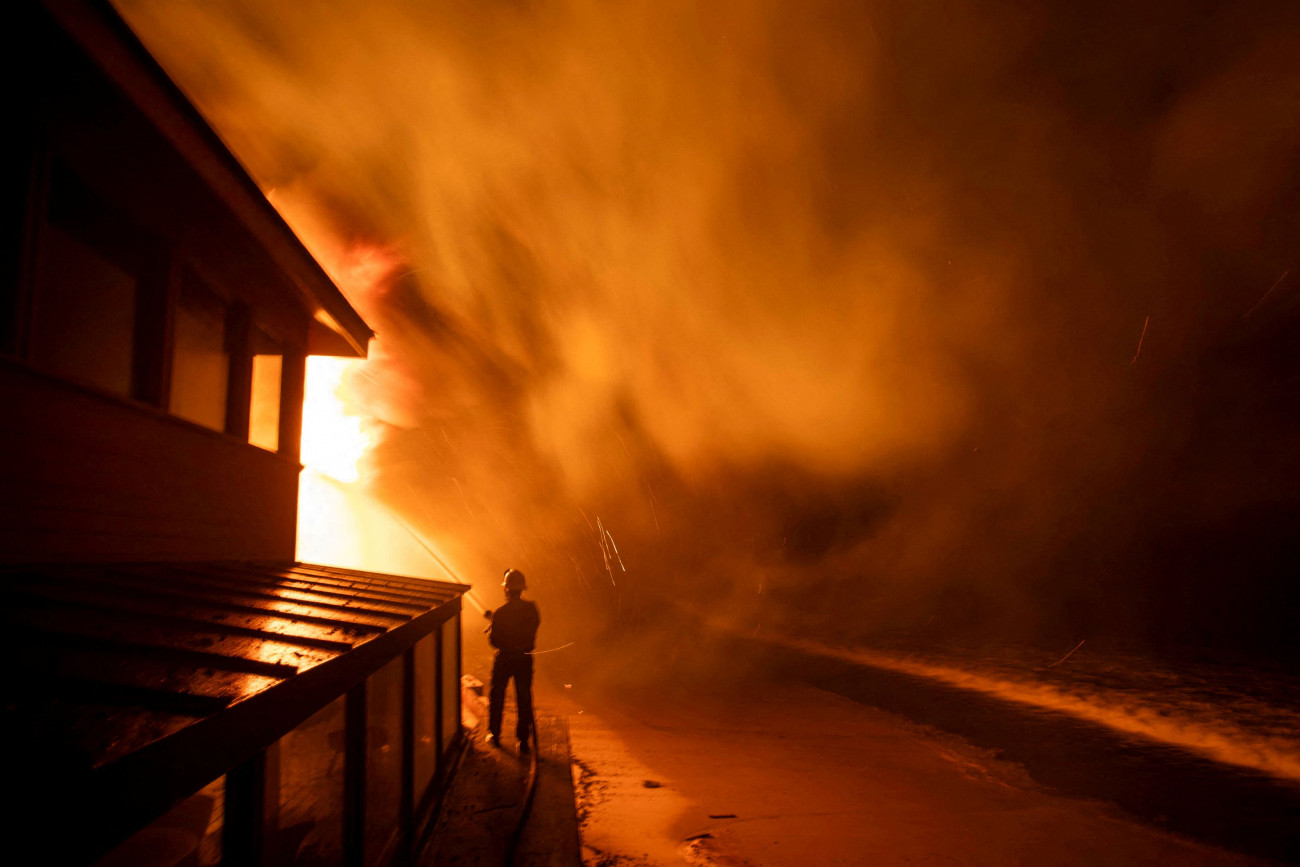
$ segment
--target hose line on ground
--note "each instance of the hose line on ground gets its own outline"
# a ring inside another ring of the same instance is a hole
[[[505,863],[508,867],[512,867],[520,840],[534,801],[538,775],[539,753],[535,717],[530,730],[530,739],[531,745],[529,770],[525,796],[519,818],[513,831],[506,853]]]

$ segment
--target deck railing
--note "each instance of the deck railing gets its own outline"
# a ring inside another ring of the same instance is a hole
[[[24,807],[9,816],[12,834],[39,840],[52,863],[244,865],[336,864],[372,867],[411,860],[436,814],[461,746],[461,585],[300,564],[158,563],[10,567],[2,575],[7,617],[26,647],[5,723],[17,730],[45,731],[46,754],[11,752],[10,766],[32,784]],[[68,816],[76,816],[76,834],[66,833]]]

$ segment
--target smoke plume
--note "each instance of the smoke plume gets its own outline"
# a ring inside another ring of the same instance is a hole
[[[662,601],[721,612],[749,627],[856,639],[882,631],[1113,634],[1172,642],[1234,641],[1249,631],[1278,635],[1281,576],[1296,565],[1300,191],[1300,7],[1288,2],[838,2],[596,2],[592,0],[296,2],[117,0],[125,17],[209,119],[379,334],[372,356],[351,374],[348,397],[375,432],[366,486],[447,550],[469,578],[488,581],[511,564],[527,571],[545,608],[588,614],[625,633],[649,628]]]

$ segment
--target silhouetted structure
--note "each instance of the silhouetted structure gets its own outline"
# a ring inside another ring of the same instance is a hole
[[[203,864],[388,863],[416,849],[444,790],[460,740],[460,596],[466,587],[295,563],[298,453],[306,355],[363,355],[371,332],[223,145],[106,3],[89,0],[22,2],[4,13],[11,88],[20,158],[6,164],[5,278],[0,296],[0,563],[10,678],[3,717],[6,790],[14,807],[3,821],[10,850],[38,852],[45,863]]]

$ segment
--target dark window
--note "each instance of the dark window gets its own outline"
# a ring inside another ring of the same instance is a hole
[[[60,158],[51,159],[46,209],[39,230],[28,353],[33,364],[56,375],[86,383],[117,394],[156,401],[150,381],[155,357],[161,350],[161,339],[150,326],[162,301],[156,290],[158,263],[157,245],[125,215],[98,197],[83,184]]]
[[[344,789],[344,698],[339,698],[309,718],[267,751],[265,860],[268,865],[297,865],[336,864],[342,862]]]
[[[95,867],[146,867],[150,865],[191,865],[195,867],[215,867],[221,863],[224,810],[225,776],[208,785],[135,834],[97,862]]]
[[[415,644],[414,655],[415,666],[414,675],[413,717],[414,727],[414,800],[418,804],[432,781],[436,772],[438,754],[436,724],[437,651],[440,634],[436,631]]]
[[[42,238],[31,341],[32,362],[51,373],[88,383],[118,394],[130,395],[133,381],[134,329],[138,278],[62,227],[47,223]]]
[[[175,312],[169,408],[173,414],[218,431],[225,430],[227,397],[230,369],[230,357],[226,335],[226,304],[191,274],[182,281],[179,303]]]
[[[442,750],[449,748],[455,736],[459,733],[461,721],[459,669],[460,663],[458,652],[460,636],[460,618],[458,614],[440,626],[442,646],[442,735],[443,739]]]
[[[365,865],[380,864],[393,841],[398,826],[401,784],[402,749],[400,724],[402,708],[402,672],[403,658],[399,656],[370,677],[367,683],[366,740]]]

